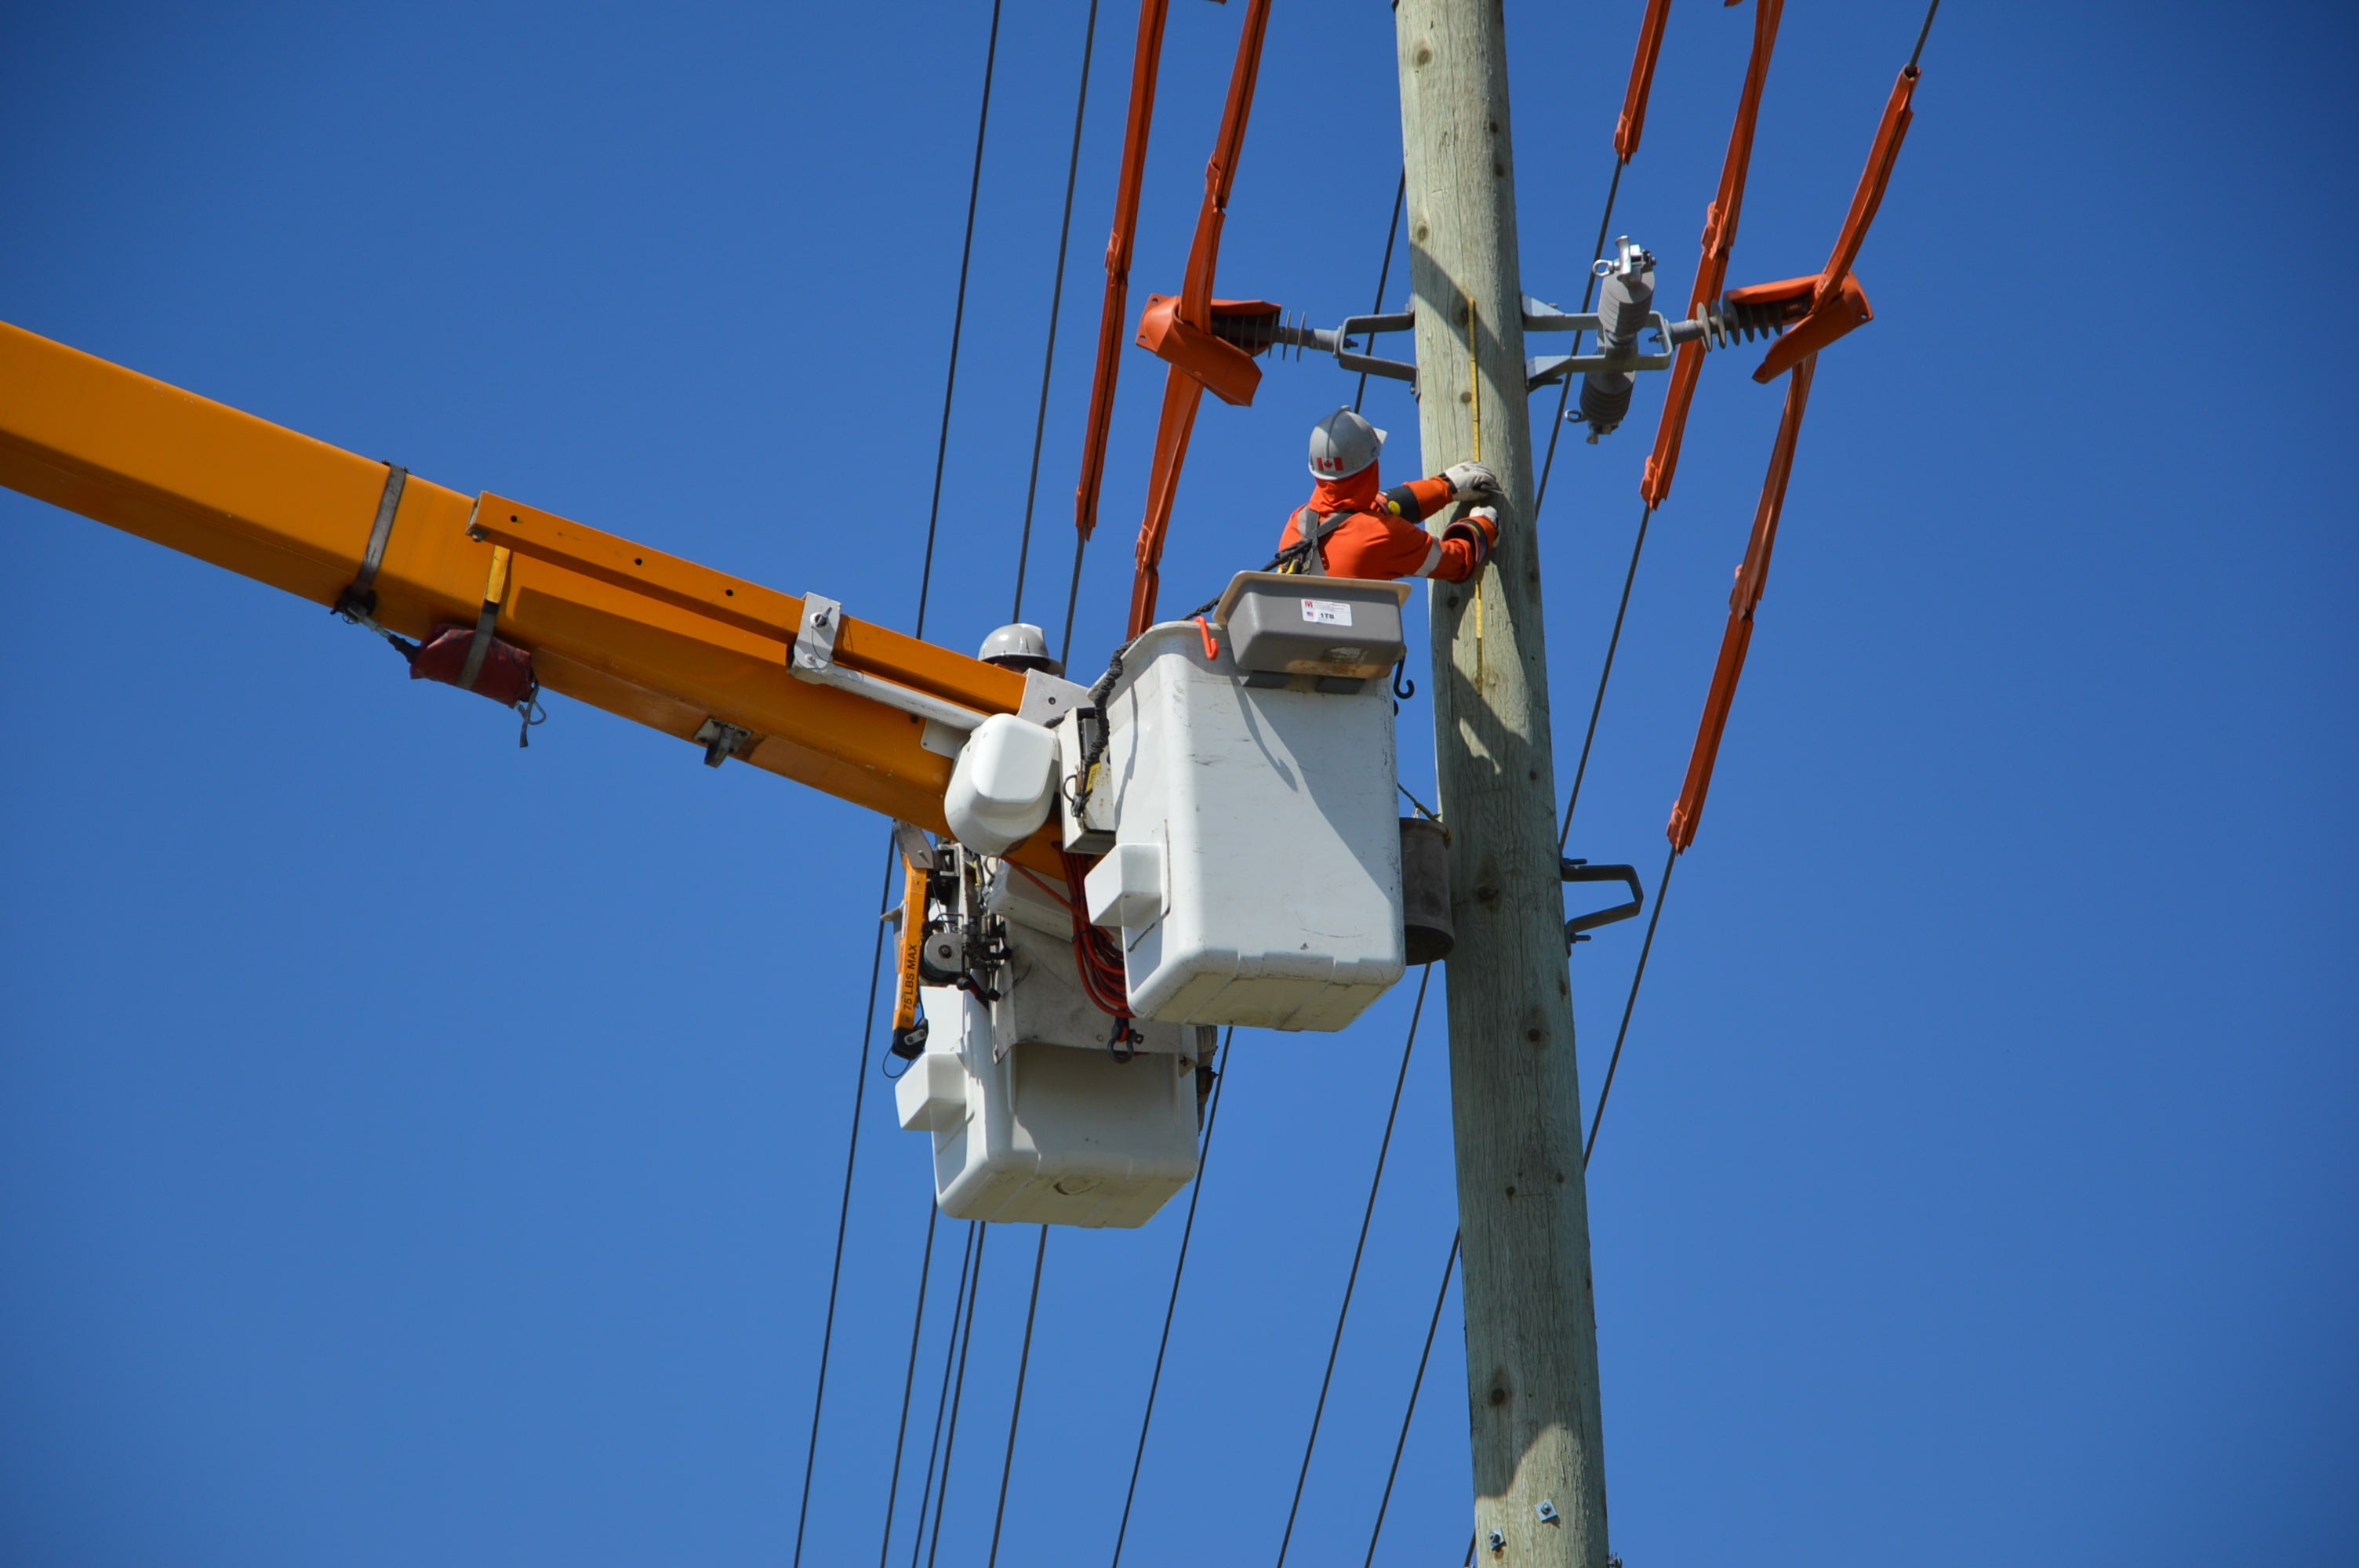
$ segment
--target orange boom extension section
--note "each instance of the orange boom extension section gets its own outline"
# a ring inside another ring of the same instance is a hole
[[[417,639],[484,612],[495,546],[512,553],[495,607],[499,638],[530,651],[541,686],[686,741],[712,719],[750,732],[742,759],[846,801],[945,833],[942,801],[952,762],[921,744],[924,720],[844,690],[794,679],[787,662],[801,618],[802,600],[494,495],[475,498],[413,476],[402,483],[374,582],[377,622]],[[387,466],[0,322],[0,484],[328,607],[358,576],[388,481]],[[844,619],[834,647],[841,664],[985,714],[1016,711],[1025,689],[1020,676],[875,624]],[[1015,857],[1060,877],[1061,860],[1045,841]]]

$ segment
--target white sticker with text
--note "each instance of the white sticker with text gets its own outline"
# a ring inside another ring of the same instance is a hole
[[[1352,606],[1347,602],[1307,599],[1301,600],[1303,620],[1308,623],[1326,625],[1349,626],[1353,624]]]

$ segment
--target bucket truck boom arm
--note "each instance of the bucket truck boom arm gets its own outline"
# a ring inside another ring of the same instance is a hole
[[[1027,677],[865,622],[834,617],[830,667],[790,674],[804,600],[493,495],[474,498],[411,475],[403,483],[374,576],[375,620],[390,631],[422,639],[438,624],[473,623],[484,608],[496,546],[513,552],[497,602],[498,635],[530,650],[542,687],[688,741],[713,722],[748,736],[731,754],[840,798],[940,832],[952,759],[927,746],[929,721],[915,708],[987,715],[1026,708]],[[330,607],[359,575],[388,484],[389,467],[0,322],[0,484]],[[1015,856],[1061,878],[1054,846],[1042,841]]]

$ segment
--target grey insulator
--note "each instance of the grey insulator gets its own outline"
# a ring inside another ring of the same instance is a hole
[[[1601,279],[1597,312],[1600,319],[1599,349],[1608,354],[1636,351],[1641,332],[1650,322],[1655,293],[1654,257],[1625,237],[1617,239],[1615,257],[1598,264]],[[1602,370],[1589,373],[1584,379],[1580,404],[1582,420],[1590,426],[1592,439],[1614,430],[1628,414],[1636,378],[1627,371]]]
[[[1582,420],[1590,427],[1593,437],[1611,433],[1625,419],[1633,400],[1635,376],[1624,372],[1592,372],[1584,379],[1579,405]]]
[[[1788,318],[1799,315],[1789,303],[1740,304],[1725,297],[1718,302],[1705,307],[1699,312],[1709,348],[1723,349],[1734,342],[1773,339],[1782,334],[1790,322]]]
[[[1655,278],[1650,265],[1641,270],[1609,274],[1600,290],[1597,313],[1601,319],[1601,341],[1608,347],[1635,342],[1640,331],[1648,325],[1654,306]]]

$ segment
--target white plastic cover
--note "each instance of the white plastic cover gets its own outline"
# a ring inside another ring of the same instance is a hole
[[[1224,644],[1209,659],[1193,622],[1151,627],[1126,654],[1125,678],[1108,701],[1110,734],[1103,787],[1115,792],[1116,848],[1091,878],[1093,918],[1101,871],[1120,913],[1129,999],[1142,1020],[1333,1032],[1345,1027],[1405,972],[1392,699],[1379,680],[1353,694],[1245,686]],[[1133,900],[1131,865],[1117,860],[1133,845],[1159,863],[1159,898]]]
[[[1089,871],[1084,883],[1088,916],[1093,924],[1119,927],[1147,928],[1163,913],[1165,903],[1164,868],[1159,843],[1118,843]]]
[[[1054,802],[1057,752],[1056,739],[1049,729],[1010,714],[989,716],[971,733],[955,763],[944,803],[946,820],[953,836],[962,844],[984,854],[1000,855],[1042,826]]]
[[[1142,1225],[1196,1174],[1198,1161],[1197,1062],[1190,1055],[1144,1052],[1122,1062],[1102,1048],[1019,1042],[995,1053],[990,1009],[969,992],[926,987],[922,996],[931,1028],[927,1050],[901,1083],[926,1074],[927,1089],[904,1093],[922,1106],[938,1099],[930,1086],[955,1078],[962,1092],[956,1108],[929,1116],[938,1205],[951,1218],[1014,1223],[1132,1227]]]

